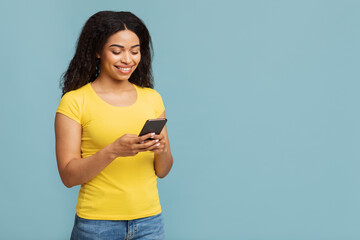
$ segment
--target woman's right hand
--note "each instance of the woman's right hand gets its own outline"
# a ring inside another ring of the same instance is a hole
[[[115,155],[115,158],[120,157],[134,156],[138,154],[140,152],[150,151],[154,150],[157,146],[159,146],[158,140],[145,140],[149,138],[154,138],[155,134],[156,133],[150,133],[140,137],[136,135],[132,134],[126,134],[122,136],[109,145],[109,149],[111,153]]]
[[[61,113],[56,113],[55,122],[56,150],[56,154],[59,172],[64,185],[70,188],[74,186],[89,182],[116,158],[122,156],[133,156],[142,151],[151,151],[158,148],[156,140],[145,140],[154,136],[152,133],[140,137],[132,134],[126,134],[116,140],[112,143],[107,145],[91,156],[81,158],[81,143],[82,129],[81,124]]]

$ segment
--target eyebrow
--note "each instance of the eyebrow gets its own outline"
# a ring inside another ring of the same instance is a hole
[[[108,47],[113,47],[113,46],[121,48],[124,48],[124,46],[116,44],[113,44]],[[129,48],[141,47],[140,46],[140,44],[136,44],[138,45],[134,45]]]

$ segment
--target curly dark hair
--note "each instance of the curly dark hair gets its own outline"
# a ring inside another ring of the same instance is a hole
[[[146,87],[153,88],[153,81],[151,61],[153,54],[153,48],[151,38],[148,30],[142,20],[130,12],[101,11],[89,17],[82,30],[78,40],[75,54],[69,65],[67,71],[63,74],[61,83],[62,95],[72,90],[75,90],[95,80],[99,74],[100,68],[100,61],[97,59],[96,54],[101,52],[105,43],[111,35],[119,31],[125,30],[129,30],[135,33],[138,37],[140,41],[140,47],[141,59],[138,66],[129,78],[129,82],[133,83],[141,87]]]

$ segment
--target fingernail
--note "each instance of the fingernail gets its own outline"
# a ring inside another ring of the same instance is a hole
[[[156,145],[155,143],[155,146],[159,146],[160,144],[161,143],[157,143]]]
[[[154,140],[157,142],[159,142],[159,139]]]

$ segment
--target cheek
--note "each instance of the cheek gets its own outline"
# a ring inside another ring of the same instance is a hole
[[[135,61],[137,62],[138,66],[141,60],[141,55],[140,55],[135,58],[136,60]]]
[[[106,67],[114,61],[108,56],[102,56],[101,60],[100,58],[101,66],[102,64],[105,68]]]
[[[107,59],[108,63],[112,64],[120,60],[120,56],[112,54],[109,54],[106,59]]]

